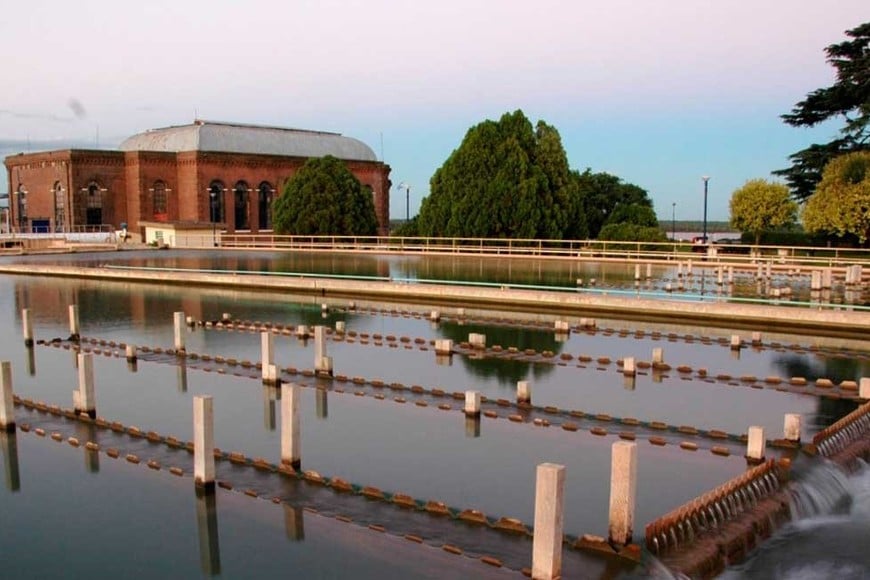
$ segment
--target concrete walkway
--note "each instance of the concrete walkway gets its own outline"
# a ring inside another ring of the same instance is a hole
[[[267,276],[256,274],[222,274],[185,271],[163,271],[28,264],[0,264],[0,273],[33,276],[50,276],[135,282],[287,292],[330,298],[360,298],[437,306],[492,309],[529,312],[565,317],[583,317],[598,316],[608,318],[697,324],[764,331],[792,332],[835,337],[866,339],[870,330],[870,312],[850,310],[846,307],[826,310],[803,307],[653,299],[555,291],[488,288],[454,285],[398,283],[394,282]]]

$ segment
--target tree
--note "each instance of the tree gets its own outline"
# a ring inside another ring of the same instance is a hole
[[[866,244],[870,238],[870,151],[852,153],[833,159],[824,169],[821,180],[815,192],[808,200],[803,212],[803,223],[806,230],[812,232],[823,232],[840,236],[855,236],[861,244]]]
[[[430,195],[423,200],[417,225],[421,235],[430,236],[538,238],[561,238],[569,219],[582,219],[582,215],[572,211],[571,194],[572,188],[566,156],[556,129],[540,121],[534,129],[531,123],[520,110],[503,115],[499,121],[487,120],[469,129],[462,143],[435,173],[430,182]]]
[[[584,206],[589,238],[599,237],[602,227],[610,222],[611,217],[618,208],[632,205],[645,206],[652,210],[652,204],[645,190],[633,184],[623,183],[619,177],[608,173],[593,173],[588,167],[582,174],[574,172],[573,176],[579,196]]]
[[[275,232],[280,234],[325,235],[375,235],[377,231],[377,221],[371,189],[361,184],[343,162],[331,156],[308,160],[292,178],[287,181],[282,194],[273,203],[273,224]]]
[[[751,233],[755,238],[755,245],[759,244],[763,232],[778,228],[790,226],[796,222],[798,207],[797,203],[791,199],[788,187],[780,183],[770,182],[763,179],[748,180],[744,185],[733,192],[730,202],[730,222],[732,227],[741,231]]]
[[[793,108],[791,113],[782,115],[782,119],[789,125],[797,127],[811,127],[833,118],[842,117],[845,122],[839,137],[826,144],[814,144],[789,156],[791,167],[773,172],[785,178],[797,200],[805,200],[810,196],[821,179],[822,171],[830,160],[845,153],[870,149],[870,21],[844,33],[852,39],[826,47],[827,60],[836,70],[836,80],[832,86],[815,90]]]

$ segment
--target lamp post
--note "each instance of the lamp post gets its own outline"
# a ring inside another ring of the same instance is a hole
[[[398,186],[399,189],[405,189],[406,193],[406,222],[409,221],[409,199],[410,185],[405,182],[401,182]]]
[[[209,195],[210,199],[211,219],[213,226],[213,246],[217,248],[216,233],[216,216],[215,218],[216,202],[218,193],[215,189],[211,189]]]
[[[703,230],[702,239],[704,244],[707,245],[707,202],[708,186],[709,176],[701,176],[704,184],[704,197],[703,220]]]
[[[676,243],[675,230],[675,210],[676,202],[672,202],[672,241]]]

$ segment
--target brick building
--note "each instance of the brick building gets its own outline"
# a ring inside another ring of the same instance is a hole
[[[257,232],[271,230],[271,202],[285,183],[309,158],[331,155],[344,161],[360,182],[372,188],[380,235],[388,235],[389,217],[389,166],[379,161],[371,148],[357,140],[334,133],[196,120],[193,124],[152,130],[127,138],[117,150],[92,150],[72,149],[12,155],[5,159],[9,188],[12,231],[21,232],[56,232],[85,231],[103,226],[118,229],[124,222],[133,236],[144,234],[139,222],[216,223],[229,232],[244,231]]]

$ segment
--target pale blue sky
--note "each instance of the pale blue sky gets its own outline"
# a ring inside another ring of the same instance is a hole
[[[815,141],[826,141],[838,130],[835,124],[808,131],[787,127],[778,119],[809,91],[832,83],[833,71],[824,60],[823,47],[844,40],[844,31],[870,19],[870,4],[865,0],[734,0],[715,2],[700,0],[534,0],[440,0],[436,2],[358,0],[151,0],[139,3],[111,0],[33,0],[6,5],[0,28],[5,57],[3,89],[0,93],[0,155],[70,145],[111,147],[130,134],[199,118],[336,131],[365,141],[392,166],[392,181],[411,184],[411,214],[416,213],[433,172],[459,144],[468,126],[521,107],[532,120],[543,119],[559,128],[572,168],[611,172],[648,190],[662,219],[669,220],[674,201],[677,219],[701,219],[703,204],[701,175],[711,175],[708,219],[727,219],[729,194],[743,182],[787,165],[787,155]],[[405,194],[393,186],[391,216],[405,217]],[[78,117],[69,105],[71,98],[82,104]]]

